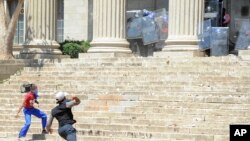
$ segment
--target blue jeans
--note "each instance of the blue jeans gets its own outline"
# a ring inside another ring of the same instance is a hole
[[[61,137],[68,141],[77,141],[76,136],[76,129],[74,128],[73,127],[71,124],[67,124],[63,126],[58,129],[58,132]]]
[[[33,115],[37,117],[42,119],[42,128],[44,129],[46,127],[47,121],[47,115],[43,112],[38,109],[34,108],[29,108],[31,109],[25,108],[24,107],[23,111],[25,118],[25,123],[19,134],[19,138],[21,137],[25,137],[29,129],[31,122],[31,115]]]

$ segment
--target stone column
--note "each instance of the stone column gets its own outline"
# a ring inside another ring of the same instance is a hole
[[[169,31],[168,38],[165,43],[166,43],[166,45],[163,49],[163,51],[194,51],[199,49],[198,46],[198,35],[201,31],[201,27],[203,19],[204,13],[204,0],[169,0]]]
[[[26,6],[27,10],[25,12],[26,16],[25,21],[26,19],[26,36],[25,34],[26,39],[24,45],[24,49],[20,52],[22,53],[26,53],[33,54],[31,53],[40,54],[61,54],[61,51],[57,48],[59,48],[59,44],[55,41],[56,39],[56,28],[57,8],[56,1],[58,0],[27,0],[27,4]]]
[[[90,53],[117,53],[115,52],[122,53],[131,53],[131,51],[129,48],[129,44],[125,38],[125,22],[126,0],[94,0],[93,7],[93,40],[91,44],[92,47],[87,51]]]

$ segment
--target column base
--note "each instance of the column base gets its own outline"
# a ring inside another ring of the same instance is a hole
[[[21,48],[19,54],[16,55],[17,58],[26,59],[47,59],[60,58],[65,58],[63,57],[62,57],[62,53],[59,49],[60,45],[55,41],[45,40],[31,40],[33,41],[28,41],[24,43],[23,48]],[[67,56],[66,58],[68,58]]]
[[[91,46],[88,51],[88,53],[132,53],[132,52],[129,47],[129,43],[125,40],[121,39],[122,40],[115,40],[114,38],[114,41],[110,40],[95,40],[91,42]]]
[[[154,56],[157,57],[205,57],[205,52],[200,50],[199,49],[197,45],[169,45],[171,46],[167,46],[162,49],[162,52],[158,52],[154,53]]]
[[[250,60],[250,50],[238,50],[238,56],[243,60]]]
[[[120,57],[118,58],[123,57],[127,58],[134,57],[135,57],[134,54],[125,53],[121,53],[117,52],[118,53],[112,52],[114,53],[80,53],[79,55],[79,59],[92,58],[113,58]]]
[[[170,51],[195,51],[199,50],[199,49],[198,45],[172,45],[170,46],[165,46],[162,50],[163,52]]]

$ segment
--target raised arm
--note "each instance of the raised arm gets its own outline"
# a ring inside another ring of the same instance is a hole
[[[80,104],[80,102],[81,102],[79,98],[75,96],[74,95],[71,99],[71,101],[67,102],[66,103],[66,107],[68,108],[72,108],[72,107]]]

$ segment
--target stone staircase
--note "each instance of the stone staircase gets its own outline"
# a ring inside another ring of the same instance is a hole
[[[178,58],[156,57],[143,58],[137,57],[120,57],[100,56],[97,54],[84,54],[78,59],[64,59],[59,62],[55,61],[53,62],[49,61],[43,65],[38,67],[26,67],[21,71],[10,77],[10,79],[0,85],[0,91],[2,107],[0,110],[0,141],[17,140],[17,135],[24,122],[22,112],[19,118],[14,118],[18,107],[21,103],[23,96],[20,92],[19,86],[25,82],[32,82],[37,84],[39,88],[40,102],[39,108],[48,113],[56,105],[53,95],[56,91],[66,91],[71,95],[75,95],[81,97],[82,103],[73,109],[74,115],[77,123],[74,125],[78,131],[77,136],[79,141],[179,141],[229,141],[229,124],[250,124],[250,98],[249,94],[250,90],[250,62],[242,60],[234,56],[202,58],[201,57],[189,58]],[[32,117],[32,124],[28,133],[28,139],[32,140],[32,136],[41,132],[41,124],[38,118]],[[46,141],[59,141],[63,140],[57,135],[57,123],[55,119],[53,125],[54,133],[46,136]]]

